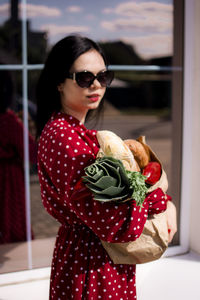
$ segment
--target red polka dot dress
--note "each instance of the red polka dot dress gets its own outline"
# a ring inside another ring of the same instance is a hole
[[[158,213],[166,209],[166,198],[161,189],[156,190],[147,197],[144,203],[144,208],[140,211],[133,200],[119,205],[111,203],[101,203],[94,200],[90,192],[80,187],[78,183],[84,172],[84,168],[94,162],[99,148],[95,130],[87,130],[83,124],[73,117],[62,113],[55,113],[46,125],[40,138],[38,152],[38,170],[41,188],[42,201],[47,211],[61,223],[55,246],[52,264],[50,292],[50,299],[59,300],[82,300],[111,299],[115,300],[136,299],[135,272],[135,265],[114,265],[99,241],[104,240],[108,242],[126,242],[136,240],[142,232],[148,213]]]

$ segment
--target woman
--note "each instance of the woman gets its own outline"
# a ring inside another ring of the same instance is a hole
[[[39,81],[37,94],[38,102],[38,134],[42,133],[39,141],[38,162],[38,168],[41,187],[41,192],[43,203],[49,213],[61,223],[56,242],[52,265],[50,295],[50,299],[136,299],[135,274],[135,265],[114,265],[101,244],[100,239],[111,242],[126,242],[135,240],[141,233],[148,214],[149,202],[153,203],[151,214],[155,211],[159,212],[166,209],[168,199],[163,199],[164,195],[161,190],[153,192],[144,203],[141,213],[133,200],[123,204],[117,205],[95,201],[89,191],[79,188],[79,180],[83,176],[85,167],[94,162],[99,148],[95,130],[87,130],[83,124],[89,111],[99,108],[107,86],[112,82],[113,73],[107,70],[105,57],[97,44],[87,38],[79,36],[68,36],[56,44],[49,55]]]

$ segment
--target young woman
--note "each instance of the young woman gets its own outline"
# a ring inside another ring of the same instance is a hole
[[[48,212],[61,223],[55,246],[52,265],[50,295],[50,299],[77,299],[136,299],[135,274],[135,265],[114,265],[101,244],[101,240],[112,242],[126,242],[135,240],[142,232],[148,213],[150,200],[153,204],[150,213],[166,210],[167,200],[161,190],[155,191],[144,203],[144,207],[140,212],[134,200],[118,205],[111,203],[102,203],[95,201],[89,191],[79,188],[78,182],[84,173],[84,168],[95,160],[99,147],[95,131],[86,129],[84,122],[89,111],[99,108],[107,86],[109,86],[113,78],[113,73],[107,70],[106,60],[99,46],[88,38],[77,36],[68,36],[56,44],[49,55],[39,80],[37,93],[38,103],[38,132],[40,136],[38,154],[38,169],[41,187],[41,192],[43,203]]]

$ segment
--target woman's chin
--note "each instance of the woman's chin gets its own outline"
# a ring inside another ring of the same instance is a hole
[[[94,109],[98,108],[98,107],[100,103],[100,101],[97,102],[92,103],[91,102],[88,106],[89,109],[92,110],[90,109]]]

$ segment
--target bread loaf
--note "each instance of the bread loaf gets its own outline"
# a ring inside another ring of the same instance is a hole
[[[97,133],[97,137],[100,147],[99,154],[98,152],[97,157],[107,156],[111,156],[117,159],[121,160],[126,170],[133,171],[140,171],[138,164],[134,158],[134,157],[128,146],[127,146],[121,138],[111,131],[104,130],[102,131],[98,131]]]
[[[132,139],[127,139],[129,140],[125,140],[124,142],[129,148],[134,156],[134,157],[138,164],[141,169],[143,169],[150,161],[150,154],[148,150],[148,148],[144,147],[144,145],[140,142],[136,140]]]

